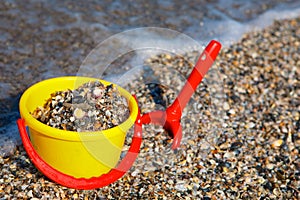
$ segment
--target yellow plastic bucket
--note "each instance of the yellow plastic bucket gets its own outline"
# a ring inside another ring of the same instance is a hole
[[[122,148],[124,144],[126,133],[133,125],[137,117],[138,111],[138,107],[137,103],[132,95],[124,89],[119,86],[115,85],[118,89],[121,95],[125,97],[128,101],[130,112],[129,118],[120,125],[110,129],[94,132],[78,132],[61,130],[44,124],[34,118],[31,114],[38,106],[42,106],[49,97],[51,93],[58,91],[69,89],[74,89],[89,81],[99,80],[94,78],[69,76],[71,77],[62,77],[49,79],[37,83],[26,90],[21,97],[19,106],[21,115],[29,129],[30,140],[34,148],[45,162],[62,173],[78,178],[84,178],[97,177],[107,173],[116,166],[119,160]],[[106,85],[112,83],[102,80],[99,81]]]

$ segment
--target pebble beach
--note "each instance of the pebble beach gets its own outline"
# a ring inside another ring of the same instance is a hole
[[[29,159],[21,144],[10,154],[0,156],[0,199],[207,199],[300,199],[300,17],[272,22],[271,26],[244,34],[236,43],[222,49],[213,67],[199,86],[182,117],[183,135],[182,145],[177,151],[169,150],[173,140],[160,126],[148,125],[143,127],[143,141],[140,153],[132,168],[122,178],[106,187],[92,190],[76,190],[61,186],[50,180],[38,171]],[[171,68],[187,78],[200,53],[191,51],[181,57],[171,54],[162,54],[145,60],[145,66],[158,66],[159,70],[150,72],[175,87],[170,88],[153,83],[145,84],[150,73],[144,70],[139,78],[124,87],[137,96],[142,113],[157,109],[163,109],[170,105],[176,96],[177,89],[182,87],[183,82],[172,78]],[[10,66],[0,73],[0,79],[14,84],[10,93],[17,96],[30,85],[30,79],[37,81],[45,77],[34,78],[36,71],[31,74],[13,76],[13,67],[26,66],[25,70],[36,67],[39,61],[45,63],[44,58],[51,60],[51,55],[45,55],[37,44],[35,51],[36,63],[28,64],[31,55],[24,52],[11,53],[9,49],[2,54],[6,56],[0,58],[4,64]],[[67,68],[71,64],[78,64],[95,42],[86,37],[84,44],[77,40],[83,33],[78,30],[71,29],[67,31],[58,31],[58,35],[66,34],[66,41],[48,48],[68,46],[72,43],[74,49],[79,49],[75,61],[61,59],[61,67],[65,68],[66,73],[75,73],[77,68]],[[128,132],[123,151],[124,155],[129,147],[133,130]],[[8,110],[13,109],[15,105],[1,102],[1,108]],[[56,41],[50,35],[47,41],[42,39],[45,43]],[[18,79],[26,80],[26,84],[18,84]],[[28,36],[25,31],[20,37]],[[29,43],[26,48],[31,50]],[[14,56],[15,60],[6,55]]]

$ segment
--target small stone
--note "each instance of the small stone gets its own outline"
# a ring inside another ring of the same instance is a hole
[[[33,193],[32,190],[30,190],[27,192],[27,196],[32,198],[33,197]]]
[[[58,95],[55,97],[56,102],[57,101],[58,101],[62,99],[62,96]]]
[[[172,58],[170,54],[165,54],[165,58],[169,60]]]
[[[184,184],[184,182],[180,182],[175,185],[175,189],[179,191],[183,191],[182,192],[187,190],[187,189]]]
[[[16,168],[16,164],[12,164],[14,165],[10,165],[9,168],[13,170],[17,169]]]
[[[107,111],[106,109],[105,114],[107,117],[111,117],[111,113],[108,109]]]
[[[75,117],[73,116],[71,116],[70,119],[71,122],[74,122],[75,121]]]
[[[229,159],[236,157],[235,156],[234,152],[226,152],[223,156],[224,158]]]
[[[97,88],[93,90],[93,94],[94,94],[96,98],[101,98],[103,94],[103,90],[102,90],[98,88]]]
[[[228,171],[229,173],[229,168],[225,167],[222,167],[223,172],[227,173]]]
[[[136,170],[132,172],[131,175],[135,177],[137,175],[138,175],[139,172]]]
[[[280,147],[283,143],[283,140],[281,139],[277,139],[279,140],[276,140],[271,144],[272,148],[276,148]]]
[[[139,192],[139,195],[141,195],[147,190],[145,188],[141,188]]]
[[[231,109],[227,112],[230,113],[231,115],[235,115],[236,113],[234,109]]]
[[[86,113],[81,109],[80,108],[76,108],[74,111],[74,117],[78,119],[80,119],[84,117]]]
[[[32,174],[31,173],[27,173],[26,176],[29,180],[30,179],[32,178]]]
[[[270,163],[269,162],[266,166],[266,168],[271,170],[274,169],[274,164]]]
[[[231,108],[230,107],[228,103],[226,102],[224,102],[223,105],[223,109],[227,111]]]
[[[29,186],[27,185],[22,185],[21,188],[23,191]]]
[[[254,122],[250,122],[247,124],[248,128],[254,128],[255,127],[255,123]]]
[[[247,184],[251,184],[252,182],[252,178],[250,177],[246,177],[245,180],[246,185]]]

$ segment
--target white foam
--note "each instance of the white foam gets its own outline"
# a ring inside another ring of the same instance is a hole
[[[0,96],[0,100],[3,99],[7,98],[9,95],[10,97],[9,92],[10,92],[12,87],[10,83],[6,83],[2,82],[2,84],[0,81],[0,92],[1,90]]]
[[[241,38],[243,34],[253,31],[257,31],[269,26],[276,20],[289,19],[294,18],[300,16],[300,1],[288,7],[284,6],[278,6],[261,14],[254,19],[246,22],[240,22],[236,21],[231,18],[227,17],[219,21],[215,21],[209,20],[205,21],[202,27],[193,27],[188,31],[196,31],[202,30],[206,30],[206,33],[203,34],[195,39],[202,41],[206,43],[212,39],[216,39],[220,41],[223,46],[228,46],[236,42]]]
[[[186,35],[176,31],[168,29],[163,28],[151,27],[146,27],[144,28],[140,28],[134,29],[116,34],[108,38],[102,42],[94,49],[91,52],[85,59],[80,67],[77,74],[80,75],[91,75],[94,77],[99,78],[103,77],[105,70],[115,61],[119,58],[129,53],[134,52],[134,55],[130,61],[132,66],[142,66],[145,60],[146,59],[160,53],[173,52],[180,55],[183,55],[183,53],[191,50],[191,48],[197,47],[197,51],[201,45],[195,40]],[[111,68],[110,71],[114,71]],[[105,53],[105,56],[102,54]]]
[[[291,19],[300,16],[300,2],[299,5],[292,9],[287,9],[280,7],[280,6],[274,9],[270,10],[259,16],[255,19],[250,22],[248,26],[251,26],[255,28],[256,29],[261,29],[266,27],[272,24],[274,20]]]
[[[15,121],[11,121],[10,123],[2,127],[0,127],[0,137],[1,135],[0,142],[0,156],[7,156],[11,155],[14,151],[16,147],[16,145],[20,145],[21,144],[21,140],[20,138],[18,129]],[[12,118],[14,118],[13,116]]]

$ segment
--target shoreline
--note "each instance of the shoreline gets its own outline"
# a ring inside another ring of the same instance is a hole
[[[75,190],[59,186],[46,178],[32,165],[24,151],[23,147],[19,146],[12,156],[5,158],[0,157],[0,164],[2,169],[0,173],[0,199],[19,198],[59,198],[64,199],[109,198],[132,198],[191,199],[195,198],[220,199],[252,198],[267,197],[271,199],[283,198],[290,199],[300,199],[300,130],[299,117],[300,103],[297,99],[300,95],[300,59],[299,55],[300,43],[300,17],[292,19],[276,21],[270,26],[262,30],[245,34],[238,42],[222,50],[215,64],[220,73],[220,79],[223,84],[223,93],[226,98],[227,102],[212,102],[211,107],[205,107],[206,103],[215,99],[203,95],[204,90],[213,95],[213,91],[205,90],[210,87],[209,80],[200,85],[194,98],[195,102],[203,104],[198,113],[187,113],[183,119],[185,132],[189,131],[194,123],[200,124],[191,130],[198,135],[186,134],[187,138],[180,151],[175,153],[165,150],[166,146],[170,145],[172,141],[161,128],[150,126],[144,127],[145,137],[139,158],[129,173],[116,182],[106,187],[88,191]],[[218,138],[208,138],[214,142],[207,152],[201,152],[202,147],[198,145],[209,134]],[[145,109],[153,110],[155,106],[150,98],[150,103],[141,103]],[[142,171],[145,167],[145,159],[155,161],[148,168],[148,172]],[[134,93],[145,92],[140,96],[146,96],[148,91],[134,88]],[[169,63],[176,63],[173,58],[168,57],[165,61]],[[167,65],[160,59],[153,64]],[[221,120],[214,118],[214,113],[225,118]],[[220,104],[222,112],[217,114],[216,110]],[[167,154],[156,157],[158,151]],[[177,65],[177,70],[183,73],[186,69],[181,69]],[[175,159],[171,163],[167,158]],[[193,61],[195,55],[190,55]],[[218,130],[212,128],[220,126]]]

